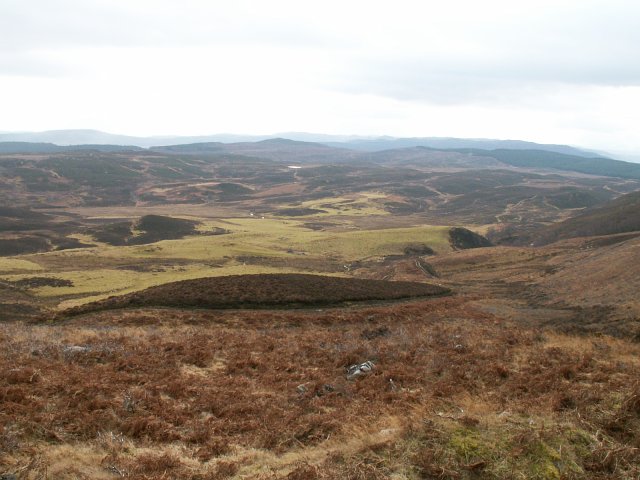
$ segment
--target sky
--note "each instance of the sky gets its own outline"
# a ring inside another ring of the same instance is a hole
[[[0,15],[0,131],[31,131],[88,128],[129,135],[267,134],[292,131],[352,135],[432,136],[515,139],[575,145],[609,152],[640,155],[640,1],[540,0],[429,1],[325,0],[321,1],[109,0],[1,0]]]

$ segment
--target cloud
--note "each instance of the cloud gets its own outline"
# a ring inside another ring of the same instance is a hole
[[[4,52],[0,51],[0,74],[6,76],[33,77],[55,78],[71,74],[73,70],[70,66],[57,61],[54,55],[50,52],[44,51],[28,52],[24,53]]]
[[[417,58],[359,58],[346,61],[347,66],[333,72],[326,82],[328,88],[356,94],[364,93],[383,96],[405,101],[418,101],[446,105],[477,103],[485,105],[521,104],[533,106],[542,99],[558,98],[559,93],[570,95],[577,89],[599,86],[623,87],[640,85],[640,61],[630,60],[628,65],[605,58],[598,62],[584,61],[577,59],[548,58],[543,60],[518,57],[502,60],[475,58],[450,58],[445,60],[426,56]]]
[[[640,33],[635,21],[640,15],[640,3],[618,0],[509,2],[500,0],[433,2],[400,0],[391,8],[387,2],[355,0],[341,3],[331,0],[320,3],[277,0],[266,2],[239,0],[222,4],[203,0],[186,0],[178,4],[172,0],[31,0],[4,0],[0,5],[0,52],[8,56],[24,54],[32,68],[16,69],[37,72],[52,65],[32,52],[96,49],[96,57],[103,48],[184,48],[258,46],[303,51],[312,56],[321,51],[332,55],[322,57],[324,74],[317,83],[349,92],[365,92],[399,99],[449,103],[510,100],[518,96],[518,90],[556,84],[605,85],[636,85],[640,83]],[[42,59],[41,68],[36,68],[37,58]],[[7,67],[20,61],[4,62]]]
[[[580,3],[560,1],[553,4],[535,3],[513,2],[511,7],[491,8],[491,3],[479,2],[486,10],[475,11],[476,16],[449,11],[437,10],[423,22],[410,20],[400,25],[382,28],[387,33],[373,38],[368,48],[351,51],[327,80],[327,87],[346,92],[375,94],[405,101],[420,101],[446,105],[472,103],[489,104],[536,103],[554,91],[567,93],[572,87],[615,86],[640,86],[640,33],[635,20],[640,17],[640,4],[633,2],[607,2],[587,1]]]
[[[335,48],[348,42],[347,38],[333,38],[325,33],[313,18],[313,9],[303,8],[298,4],[287,2],[288,14],[284,15],[266,5],[257,2],[239,1],[224,5],[202,0],[186,0],[180,3],[170,0],[138,0],[134,2],[119,0],[34,0],[27,2],[19,0],[4,0],[0,5],[0,28],[3,33],[0,43],[0,50],[19,52],[37,49],[104,47],[187,47],[226,43],[231,44],[244,44],[251,43],[285,45],[294,48],[333,44]]]
[[[4,0],[0,1],[0,96],[5,120],[0,129],[98,128],[125,133],[214,133],[221,130],[248,133],[301,130],[369,134],[518,137],[541,141],[579,143],[596,139],[600,148],[614,144],[640,149],[635,131],[640,120],[640,30],[635,26],[640,15],[640,2],[620,0],[452,0],[445,2],[432,0],[333,0],[303,2],[290,0],[215,2],[205,0]]]

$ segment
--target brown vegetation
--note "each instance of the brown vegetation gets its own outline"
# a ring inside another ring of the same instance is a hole
[[[439,275],[438,281],[452,286],[459,292],[471,293],[482,297],[487,309],[524,324],[542,326],[552,326],[566,332],[606,334],[628,338],[640,339],[640,305],[637,294],[640,288],[640,238],[635,235],[621,235],[569,240],[542,248],[495,247],[462,251],[430,258],[429,262]]]
[[[311,306],[334,305],[346,302],[355,302],[388,300],[443,295],[451,292],[447,288],[430,284],[414,282],[389,282],[385,281],[300,274],[260,274],[256,275],[239,275],[205,278],[168,283],[141,291],[80,306],[66,311],[67,315],[102,310],[148,306],[162,307],[233,308],[266,308],[276,306]]]
[[[640,231],[640,192],[634,192],[622,196],[604,205],[589,210],[579,215],[564,221],[550,225],[531,233],[528,240],[537,245],[543,245],[559,240],[571,238],[601,235],[609,235]]]
[[[310,311],[223,311],[136,310],[98,313],[61,324],[4,324],[0,331],[0,432],[0,472],[20,474],[20,478],[51,478],[229,478],[292,479],[348,478],[354,479],[399,478],[632,478],[640,472],[639,346],[605,338],[578,338],[524,328],[474,308],[473,303],[457,296],[391,306],[352,310]],[[346,367],[367,360],[376,364],[372,374],[347,381]]]

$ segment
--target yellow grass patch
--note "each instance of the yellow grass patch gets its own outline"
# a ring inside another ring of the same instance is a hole
[[[375,201],[387,198],[387,194],[376,192],[363,192],[359,194],[339,197],[330,197],[306,201],[298,205],[292,205],[288,207],[294,207],[310,208],[324,210],[324,212],[310,215],[312,217],[342,216],[359,216],[382,215],[390,215],[382,206],[377,204]]]
[[[3,273],[26,270],[33,271],[41,270],[42,268],[39,264],[26,260],[16,258],[8,257],[0,257],[0,272]]]

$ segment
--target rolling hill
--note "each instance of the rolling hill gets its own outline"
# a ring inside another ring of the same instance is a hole
[[[435,285],[413,282],[390,282],[386,281],[301,274],[258,274],[256,275],[238,275],[204,278],[168,283],[130,294],[114,297],[72,308],[64,312],[71,315],[97,311],[124,308],[150,307],[203,308],[208,309],[302,307],[339,305],[347,302],[369,302],[383,300],[394,300],[410,298],[438,296],[450,293],[449,289]]]
[[[640,191],[624,195],[600,207],[591,209],[581,214],[567,220],[547,226],[532,234],[529,240],[535,245],[545,245],[560,240],[579,237],[607,235],[640,231]]]
[[[517,167],[540,168],[548,168],[557,170],[572,171],[589,174],[625,178],[640,179],[640,164],[633,163],[601,157],[586,158],[582,156],[539,150],[514,150],[502,149],[492,150],[488,152],[484,150],[473,149],[468,151],[476,155],[490,156],[509,165]]]
[[[198,154],[230,154],[247,156],[286,162],[299,163],[339,163],[351,160],[358,160],[360,155],[356,152],[342,148],[337,148],[318,143],[297,141],[280,138],[274,138],[253,142],[227,143],[216,142],[151,147],[151,150],[164,153],[185,154],[191,155]]]

